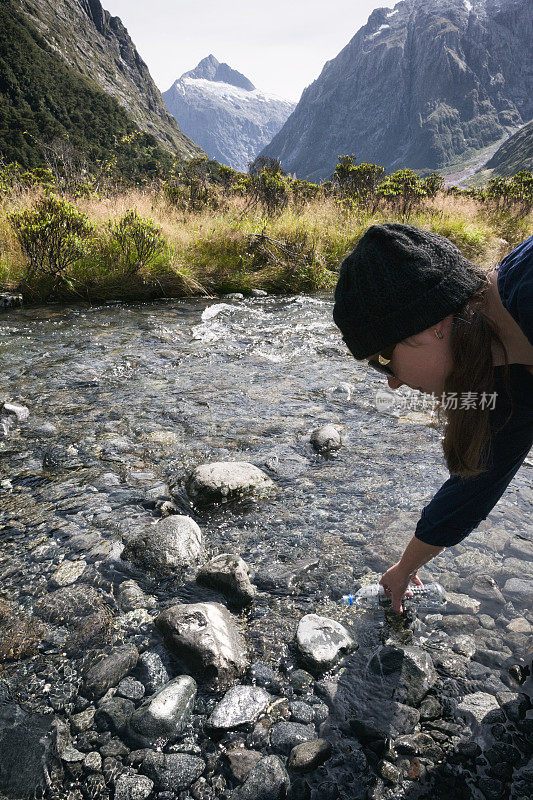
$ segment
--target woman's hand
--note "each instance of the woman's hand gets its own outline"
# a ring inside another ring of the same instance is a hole
[[[411,581],[416,585],[422,587],[423,585],[417,575],[417,572],[412,573],[408,571],[398,562],[384,573],[379,582],[384,588],[386,593],[391,599],[392,608],[395,612],[402,613],[402,600],[406,593],[408,585]]]

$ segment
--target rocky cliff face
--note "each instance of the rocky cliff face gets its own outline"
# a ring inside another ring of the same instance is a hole
[[[153,81],[146,65],[140,57],[120,18],[111,16],[102,6],[99,0],[17,0],[18,7],[51,47],[62,56],[68,66],[94,81],[99,87],[118,101],[141,130],[153,134],[161,145],[186,157],[202,154],[202,150],[180,131],[176,122],[166,109],[159,91]]]
[[[336,58],[326,63],[319,78],[306,89],[293,113],[262,155],[279,158],[286,169],[308,179],[329,177],[340,154],[354,153],[359,160],[381,163],[390,170],[405,166],[425,171],[445,167],[487,146],[533,117],[533,2],[527,0],[404,0],[391,9],[377,9]]]
[[[485,165],[485,169],[492,169],[494,174],[504,176],[513,175],[522,170],[533,170],[533,120],[513,135],[499,147],[497,151]]]
[[[162,95],[167,107],[178,123],[182,131],[203,147],[210,157],[239,170],[246,171],[248,165],[279,130],[293,109],[294,104],[256,89],[245,76],[210,55],[199,63],[196,68],[184,74]]]

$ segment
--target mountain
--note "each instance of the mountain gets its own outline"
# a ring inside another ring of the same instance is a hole
[[[259,90],[243,75],[226,64],[218,61],[213,55],[208,55],[192,70],[185,73],[162,95],[167,107],[176,120],[182,131],[203,147],[210,157],[241,171],[246,171],[249,163],[279,130],[293,109],[295,104]]]
[[[155,151],[178,153],[182,158],[203,154],[202,150],[182,133],[173,117],[167,112],[160,94],[121,21],[104,10],[98,0],[2,0],[0,10],[0,153],[8,160],[19,160],[24,166],[35,166],[39,159],[40,148],[35,144],[35,137],[46,144],[53,138],[66,136],[90,158],[102,157],[110,152],[116,139],[135,131],[145,132],[144,139]]]
[[[484,165],[484,169],[492,169],[494,175],[505,176],[513,175],[522,170],[533,170],[533,121],[531,121],[508,139],[502,144],[488,162]]]
[[[285,169],[305,179],[329,178],[340,154],[355,154],[358,160],[383,164],[390,171],[404,166],[422,171],[438,169],[457,162],[494,143],[533,117],[533,3],[529,0],[403,0],[390,9],[374,9],[367,22],[336,57],[326,63],[319,77],[305,89],[294,112],[261,155],[280,159]]]

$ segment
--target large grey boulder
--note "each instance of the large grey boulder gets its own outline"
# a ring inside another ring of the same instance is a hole
[[[298,649],[304,661],[317,669],[329,669],[339,660],[342,654],[354,650],[358,645],[344,626],[334,620],[315,614],[308,614],[301,618],[297,628],[296,641]]]
[[[157,575],[162,574],[171,574],[197,564],[203,557],[202,533],[196,522],[190,517],[183,515],[172,515],[162,519],[156,524],[152,525],[143,533],[132,538],[126,545],[121,555],[122,560],[129,561],[142,568]]]
[[[271,493],[275,488],[275,484],[261,469],[247,462],[215,462],[200,465],[194,469],[185,484],[188,495],[196,504],[220,503],[243,498],[250,495],[259,497]]]
[[[134,645],[130,644],[115,649],[107,656],[89,668],[86,674],[84,686],[86,694],[93,698],[97,699],[102,696],[111,688],[116,686],[137,664],[138,654],[137,648]]]
[[[290,787],[290,781],[289,776],[280,758],[275,755],[268,755],[258,761],[252,769],[243,785],[234,790],[230,796],[230,800],[284,800]]]
[[[172,680],[147,699],[143,703],[131,716],[127,729],[127,735],[130,741],[137,747],[141,748],[146,747],[161,746],[176,739],[183,730],[188,722],[195,702],[197,685],[193,678],[187,675],[181,675]]]
[[[218,589],[226,595],[229,601],[240,605],[244,605],[252,601],[255,595],[256,591],[250,580],[248,564],[239,556],[231,553],[222,553],[209,560],[197,573],[196,581],[206,586]]]
[[[263,689],[257,686],[238,685],[231,688],[216,706],[208,720],[208,724],[212,729],[230,730],[245,724],[255,722],[258,718],[267,708],[271,701],[270,695]]]
[[[224,606],[218,603],[195,603],[175,605],[161,613],[155,620],[155,625],[163,635],[167,644],[191,671],[206,680],[214,680],[221,685],[230,683],[244,671],[249,663],[245,644],[232,616]]]

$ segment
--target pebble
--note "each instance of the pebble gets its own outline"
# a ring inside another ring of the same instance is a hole
[[[142,775],[131,775],[123,774],[118,777],[115,786],[114,800],[146,800],[152,792],[154,785],[153,781]]]
[[[252,769],[262,757],[262,753],[258,751],[244,748],[231,748],[226,751],[225,755],[229,768],[231,774],[234,780],[240,783],[244,782]]]
[[[238,685],[233,687],[225,694],[223,698],[215,707],[207,722],[211,728],[221,730],[231,730],[247,723],[254,723],[267,708],[272,700],[270,696],[263,688],[256,686]]]
[[[239,556],[231,553],[223,553],[209,560],[199,571],[196,576],[196,581],[202,584],[219,590],[225,594],[230,602],[241,605],[246,605],[254,599],[256,591],[250,580],[248,564]]]
[[[89,668],[85,676],[84,689],[88,696],[96,699],[103,696],[111,687],[116,687],[119,681],[123,678],[136,666],[138,658],[138,652],[136,646],[129,644],[115,649],[107,656]]]
[[[307,614],[299,620],[296,636],[296,643],[301,656],[305,662],[309,663],[312,667],[321,670],[326,670],[332,667],[340,658],[343,654],[355,650],[358,645],[345,627],[336,621],[316,614]]]
[[[333,424],[327,424],[313,430],[310,437],[310,441],[313,446],[319,453],[324,454],[335,451],[341,448],[342,444],[340,433]]]
[[[51,586],[58,588],[70,585],[76,582],[84,572],[87,565],[85,561],[83,560],[73,562],[66,560],[60,565],[52,575],[50,579]]]
[[[150,751],[143,762],[142,768],[159,790],[177,792],[190,787],[202,774],[206,766],[204,760],[197,756],[186,754],[165,754],[160,752]]]
[[[129,561],[147,571],[157,575],[164,574],[175,574],[176,572],[195,565],[203,558],[203,545],[201,529],[192,518],[185,515],[171,515],[160,520],[142,533],[133,537],[127,542],[121,555],[123,561]]]
[[[330,742],[324,739],[320,738],[313,741],[304,742],[292,748],[289,757],[288,764],[289,768],[302,772],[307,772],[312,771],[325,762],[330,757],[332,749]]]
[[[262,661],[256,661],[251,665],[248,673],[251,681],[255,684],[264,688],[269,692],[278,693],[281,689],[281,683],[279,677],[275,672],[270,665]]]
[[[133,701],[141,700],[145,694],[145,688],[141,682],[131,677],[126,677],[120,681],[117,687],[116,695]]]
[[[259,760],[252,769],[243,785],[234,790],[231,796],[231,800],[284,800],[290,787],[290,781],[289,776],[280,758],[275,755],[267,755]]]
[[[295,700],[289,703],[289,709],[292,721],[308,724],[315,720],[315,712],[313,707],[302,701]]]

